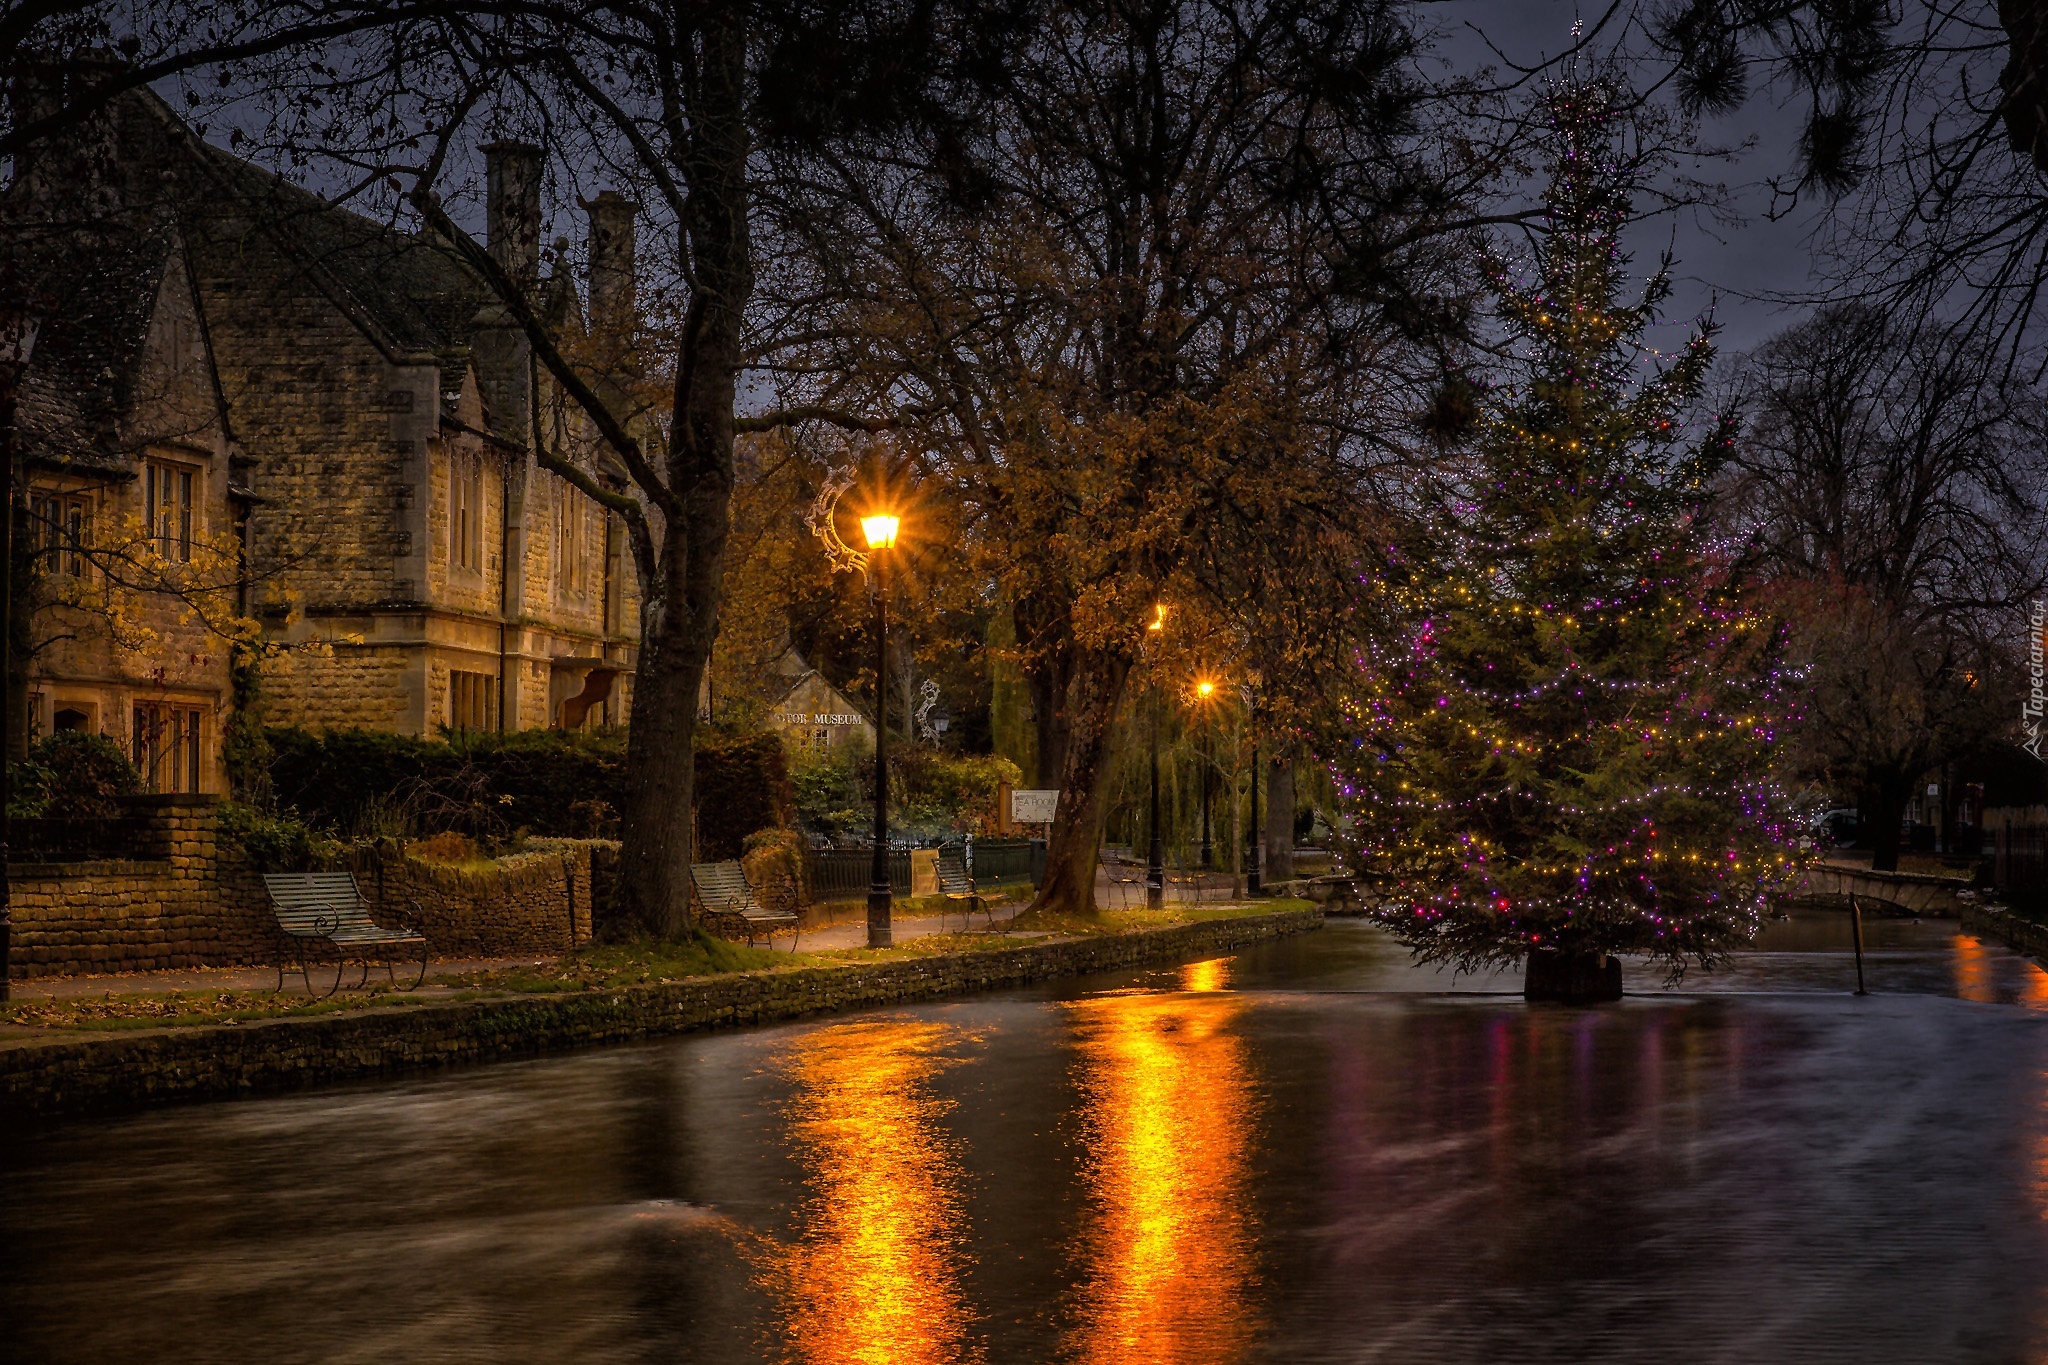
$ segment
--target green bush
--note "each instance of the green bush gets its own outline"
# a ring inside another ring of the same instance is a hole
[[[871,802],[872,751],[863,743],[825,751],[809,750],[800,754],[789,770],[796,818],[802,827],[835,839],[863,828]]]
[[[81,731],[59,731],[31,747],[25,763],[12,765],[10,814],[26,818],[79,819],[107,819],[121,814],[120,797],[138,793],[142,787],[141,777],[120,747],[109,739]]]
[[[280,808],[294,809],[311,825],[360,837],[421,837],[456,831],[489,846],[518,831],[553,837],[615,836],[623,797],[624,736],[539,731],[455,735],[447,743],[356,729],[320,733],[294,728],[268,729],[271,786]],[[698,827],[706,858],[736,858],[747,834],[789,821],[793,798],[781,743],[774,734],[741,734],[707,728],[699,732],[696,756]]]
[[[908,832],[933,835],[966,830],[989,831],[995,827],[999,794],[1002,784],[1020,785],[1022,773],[1014,762],[998,756],[957,755],[922,746],[908,746],[892,761],[893,793],[899,814],[892,818]]]
[[[699,734],[695,757],[695,792],[700,860],[711,861],[738,858],[748,835],[764,829],[786,825],[792,820],[794,803],[785,749],[779,736],[771,733],[736,734],[713,730]]]
[[[287,872],[311,870],[324,841],[293,811],[268,812],[254,805],[229,799],[218,806],[218,828],[220,840],[241,849],[259,872]]]

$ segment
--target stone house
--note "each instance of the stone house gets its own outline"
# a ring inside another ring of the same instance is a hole
[[[74,136],[19,161],[0,207],[16,300],[48,319],[45,337],[106,333],[91,346],[37,347],[23,380],[18,425],[52,562],[64,563],[66,536],[102,537],[130,512],[226,537],[248,566],[237,609],[292,649],[265,667],[263,717],[271,723],[369,727],[411,734],[623,723],[630,711],[639,599],[623,528],[615,515],[538,465],[537,439],[621,491],[627,483],[531,357],[526,339],[478,276],[439,243],[335,207],[204,141],[151,92],[129,94]],[[229,706],[225,642],[175,636],[134,650],[113,639],[37,656],[30,669],[39,725],[94,728],[132,746],[156,713],[143,711],[138,677],[179,707],[201,790],[221,789],[218,737]],[[586,204],[591,229],[587,305],[558,245],[552,274],[540,274],[541,162],[536,148],[504,142],[487,147],[489,251],[580,356],[634,331],[634,205],[609,192]],[[159,437],[123,374],[168,366],[176,352],[190,392],[182,435]],[[103,267],[122,278],[104,325],[84,300],[106,293],[79,273],[97,235],[141,244]],[[17,95],[31,102],[81,68],[51,65]],[[88,372],[115,336],[132,338],[97,391]],[[161,592],[138,611],[155,619],[192,613]]]
[[[770,667],[772,672],[790,679],[790,687],[769,711],[769,724],[781,733],[791,753],[830,752],[862,738],[871,752],[875,737],[874,725],[864,712],[792,650],[788,650]]]
[[[248,492],[235,482],[225,409],[199,315],[197,284],[176,222],[155,215],[131,220],[111,219],[54,237],[10,244],[9,294],[40,306],[34,349],[17,394],[15,433],[26,485],[25,546],[42,570],[23,603],[33,650],[23,703],[31,732],[85,729],[120,741],[154,791],[209,791],[217,786],[218,721],[229,698],[228,649],[204,621],[231,616],[240,594],[220,587],[239,580],[239,545]],[[137,583],[159,583],[176,591],[128,592]]]

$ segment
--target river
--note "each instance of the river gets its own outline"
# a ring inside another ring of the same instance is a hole
[[[1214,960],[935,1003],[250,1100],[40,1124],[0,1138],[0,1349],[8,1360],[202,1362],[1147,1362],[2010,1361],[2048,1359],[2048,972],[1943,923],[1871,922],[1868,996],[1857,998],[1844,918],[1817,914],[1774,926],[1726,972],[1690,975],[1675,993],[1635,966],[1623,1004],[1594,1010],[1525,1007],[1512,981],[1418,970],[1381,934],[1354,921]]]

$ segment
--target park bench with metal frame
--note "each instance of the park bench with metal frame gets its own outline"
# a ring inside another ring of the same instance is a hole
[[[386,908],[380,912],[397,921],[400,927],[389,928],[375,922],[351,872],[330,872],[266,874],[263,879],[279,923],[278,990],[282,991],[289,957],[295,958],[308,994],[324,999],[337,992],[351,957],[361,960],[362,971],[358,986],[365,988],[373,960],[381,962],[395,986],[396,949],[407,949],[402,959],[410,963],[413,949],[419,950],[419,972],[407,990],[422,985],[431,950],[419,927],[420,905],[414,900],[410,914]],[[335,981],[326,993],[316,993],[311,975],[313,946],[324,943],[335,952]]]
[[[938,850],[937,875],[940,893],[949,900],[966,902],[963,912],[963,930],[971,927],[971,913],[977,908],[986,916],[988,929],[993,929],[993,909],[979,891],[974,877],[966,864],[963,847],[959,845],[944,845]],[[942,932],[945,923],[942,913]]]
[[[1138,862],[1122,846],[1104,845],[1101,856],[1101,864],[1107,878],[1117,895],[1120,909],[1128,904],[1128,888],[1144,886],[1149,869],[1146,864]]]
[[[739,915],[747,925],[749,946],[753,945],[757,932],[768,940],[771,950],[773,933],[786,925],[792,932],[791,952],[795,953],[800,935],[801,916],[793,911],[770,909],[759,904],[741,863],[735,860],[691,866],[691,876],[699,898],[708,911]]]

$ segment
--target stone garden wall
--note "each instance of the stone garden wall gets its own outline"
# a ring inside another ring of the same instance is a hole
[[[136,823],[135,858],[121,861],[10,864],[12,935],[11,975],[19,977],[261,964],[275,961],[276,923],[258,873],[237,849],[217,839],[217,797],[168,794],[128,799]],[[540,840],[527,852],[468,867],[448,867],[407,857],[396,842],[352,851],[334,865],[352,870],[371,905],[410,909],[413,902],[437,957],[495,957],[558,953],[590,939],[593,880],[601,894],[616,858],[616,843],[585,840]]]

